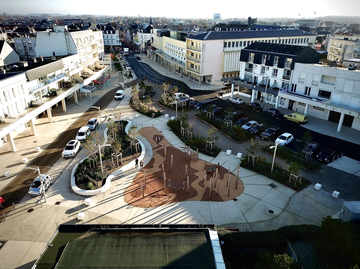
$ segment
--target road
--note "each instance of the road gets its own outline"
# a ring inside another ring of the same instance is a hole
[[[30,162],[27,166],[35,167],[39,167],[42,174],[46,174],[54,163],[61,157],[62,150],[69,140],[74,139],[79,128],[86,125],[89,119],[94,117],[98,117],[99,113],[98,110],[89,109],[76,120],[68,129],[63,131],[48,147],[43,150],[41,154]],[[6,207],[0,211],[0,214],[6,213],[10,210],[9,205],[18,203],[27,192],[31,183],[35,178],[32,172],[24,169],[21,173],[16,176],[5,188],[0,191],[0,196],[4,198],[6,202]],[[113,99],[115,93],[117,89],[116,88],[107,92],[100,100],[92,105],[102,108],[100,109],[107,107]],[[63,160],[69,162],[70,160]]]

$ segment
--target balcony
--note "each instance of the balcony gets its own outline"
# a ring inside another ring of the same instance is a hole
[[[187,49],[197,51],[201,52],[199,51],[201,51],[201,47],[189,46],[187,46]]]
[[[201,59],[200,58],[192,57],[187,57],[186,59],[190,61],[193,61],[199,63],[201,62]]]
[[[189,71],[191,71],[195,73],[200,74],[200,70],[199,69],[191,68],[193,67],[186,66],[186,70]]]
[[[246,67],[245,70],[245,72],[251,72],[252,73],[253,72],[253,68],[251,67]]]

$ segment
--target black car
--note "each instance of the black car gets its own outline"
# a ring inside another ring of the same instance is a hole
[[[312,142],[303,148],[302,152],[305,157],[306,158],[310,158],[314,157],[320,152],[321,148],[320,144],[316,142]]]
[[[234,122],[238,121],[241,118],[245,117],[245,113],[240,110],[238,110],[231,113],[231,118],[233,122]],[[228,117],[229,119],[229,115],[228,114],[225,118],[226,121]]]
[[[249,129],[249,132],[254,135],[257,135],[261,133],[266,129],[266,125],[261,123],[259,124],[258,124]]]
[[[222,107],[218,106],[214,108],[214,114],[219,115],[223,114],[224,113],[224,109]]]
[[[277,117],[281,115],[280,111],[278,109],[272,108],[265,108],[264,107],[263,112],[272,116]]]
[[[268,140],[268,141],[272,140],[280,134],[281,130],[281,128],[277,126],[270,126],[272,127],[268,127],[265,131],[260,134],[260,138],[264,140]]]
[[[236,125],[241,127],[241,126],[249,121],[249,118],[248,117],[244,117],[242,118],[241,118],[235,122]]]
[[[251,102],[246,105],[248,106],[254,109],[254,110],[258,110],[258,111],[262,110],[262,108],[260,104],[259,103]]]
[[[335,156],[335,150],[330,148],[324,148],[316,155],[316,159],[321,162],[327,164],[333,161],[333,160]]]

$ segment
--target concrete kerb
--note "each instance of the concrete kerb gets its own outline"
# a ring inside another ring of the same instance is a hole
[[[75,180],[75,174],[76,170],[81,163],[86,159],[90,157],[88,156],[87,156],[74,166],[71,173],[71,187],[74,192],[79,195],[84,196],[94,196],[105,192],[110,189],[112,179],[116,176],[120,175],[120,174],[132,169],[135,167],[135,160],[130,162],[127,164],[123,166],[118,170],[110,174],[106,179],[105,183],[101,188],[94,190],[87,190],[81,189],[76,185]],[[142,141],[138,140],[139,143],[141,148],[141,153],[139,157],[138,156],[138,161],[142,161],[144,159],[145,155],[145,146]],[[107,134],[108,127],[104,131],[104,144],[106,144],[108,139]],[[127,120],[125,120],[129,122],[128,123],[125,129],[125,131],[127,134],[131,125],[131,121]]]

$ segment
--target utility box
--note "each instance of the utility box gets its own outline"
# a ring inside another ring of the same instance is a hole
[[[358,223],[360,223],[360,201],[344,201],[342,205],[342,209],[341,209],[339,218],[344,221],[352,221]]]

